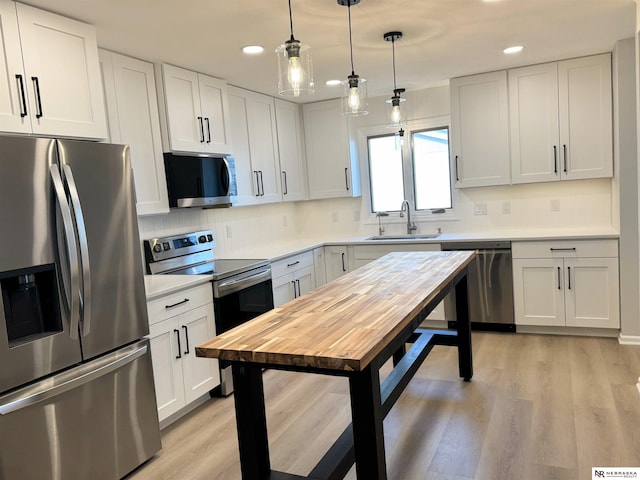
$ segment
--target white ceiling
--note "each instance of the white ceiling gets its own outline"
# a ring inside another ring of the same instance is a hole
[[[616,40],[634,36],[636,0],[362,0],[359,4],[351,8],[353,32],[355,72],[369,81],[369,96],[390,95],[393,87],[391,44],[383,40],[383,33],[394,30],[403,31],[404,37],[396,43],[396,64],[398,87],[414,90],[441,83],[452,77],[602,52],[611,51]],[[163,61],[222,78],[235,85],[276,96],[277,75],[275,47],[289,38],[288,0],[71,0],[27,0],[26,3],[96,25],[99,46],[150,61]],[[339,91],[323,84],[328,79],[344,79],[350,73],[347,10],[334,0],[292,0],[295,38],[311,46],[317,90],[313,96],[300,98],[301,103],[339,97]],[[262,55],[249,57],[241,53],[241,46],[258,43],[266,48]],[[516,56],[504,56],[502,48],[515,44],[525,45],[525,50]]]

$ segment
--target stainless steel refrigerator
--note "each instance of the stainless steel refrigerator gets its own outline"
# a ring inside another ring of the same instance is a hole
[[[143,272],[129,150],[126,146],[43,138],[0,136],[0,289],[2,293],[0,308],[0,479],[113,479],[122,477],[156,453],[161,447],[149,344],[144,337],[148,332]]]

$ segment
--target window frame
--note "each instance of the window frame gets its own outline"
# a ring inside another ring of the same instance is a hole
[[[405,130],[402,151],[402,164],[404,187],[404,193],[411,206],[412,216],[417,222],[433,222],[453,220],[459,220],[456,210],[458,202],[458,192],[455,186],[455,173],[453,167],[451,141],[451,123],[450,116],[446,115],[410,121],[401,127]],[[449,132],[449,164],[451,197],[452,207],[441,214],[435,214],[430,210],[416,210],[415,187],[414,181],[415,177],[413,156],[412,133],[421,131],[437,129],[438,128],[447,128]],[[378,224],[378,219],[376,214],[372,212],[371,179],[369,165],[368,138],[394,134],[396,130],[390,129],[384,125],[376,125],[358,128],[358,139],[360,154],[360,166],[362,178],[362,196],[366,197],[362,203],[362,211],[361,215],[365,224]],[[399,217],[400,204],[397,210],[389,211],[389,216],[384,219],[384,224],[394,224],[405,223],[407,219]]]

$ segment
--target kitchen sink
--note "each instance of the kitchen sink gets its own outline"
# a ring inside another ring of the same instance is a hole
[[[431,234],[412,234],[390,235],[377,235],[366,238],[366,240],[380,241],[383,240],[423,240],[437,238],[439,235],[439,233],[435,233]]]

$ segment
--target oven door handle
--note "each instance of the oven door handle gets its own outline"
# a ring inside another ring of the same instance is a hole
[[[214,297],[219,298],[239,291],[252,286],[256,285],[265,281],[271,279],[271,268],[246,277],[213,283],[214,287]]]

